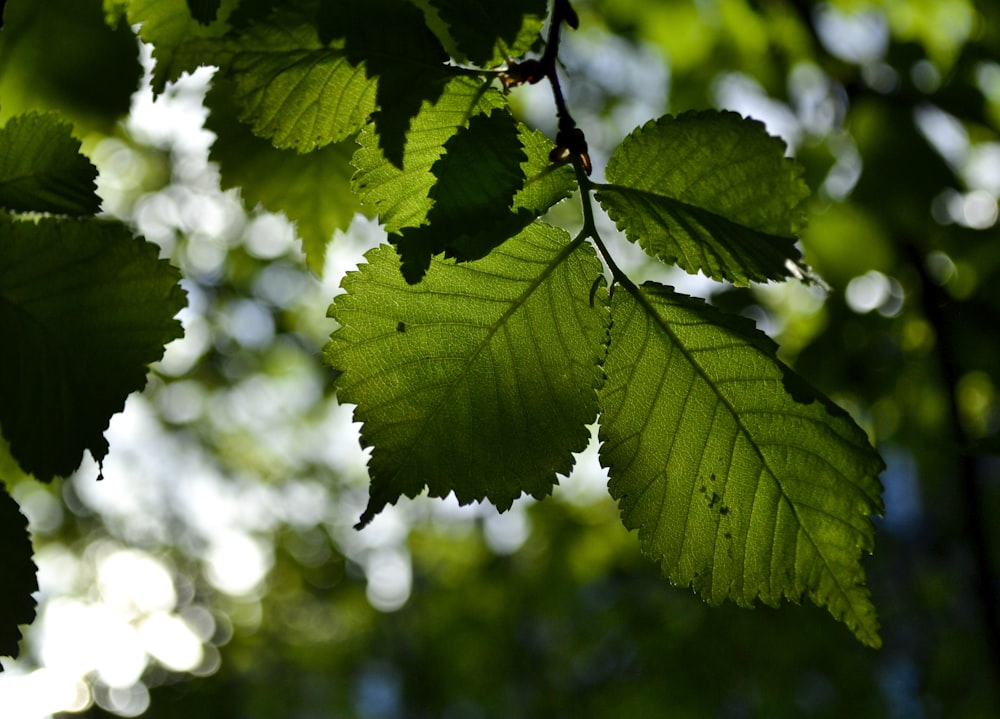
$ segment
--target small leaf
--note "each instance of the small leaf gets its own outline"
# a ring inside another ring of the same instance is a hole
[[[523,184],[522,162],[527,159],[519,139],[517,124],[509,112],[495,111],[491,114],[472,117],[467,128],[462,128],[445,143],[444,153],[430,170],[439,179],[428,194],[433,204],[427,218],[428,225],[404,230],[401,236],[391,237],[402,259],[403,273],[409,283],[418,282],[429,266],[432,255],[443,253],[461,260],[478,259],[531,222],[535,215],[526,211],[521,218],[509,212],[514,197]]]
[[[544,0],[511,0],[501,3],[490,0],[429,0],[436,9],[442,21],[448,25],[450,34],[467,60],[474,64],[486,67],[492,67],[522,55],[529,50],[538,39],[545,20],[547,4]]]
[[[32,558],[32,549],[25,517],[20,513],[18,505],[8,494],[4,483],[0,480],[0,586],[4,587],[0,595],[0,656],[18,657],[20,640],[22,636],[18,626],[31,623],[35,618],[35,601],[31,593],[38,591],[37,568]]]
[[[437,181],[431,169],[444,152],[443,147],[459,129],[466,126],[471,117],[504,106],[505,102],[500,93],[473,78],[460,77],[449,81],[439,99],[433,103],[426,102],[418,114],[413,118],[404,149],[402,167],[389,162],[380,146],[374,126],[369,125],[360,134],[358,140],[360,147],[351,160],[357,171],[352,181],[352,186],[366,208],[376,213],[388,232],[397,232],[405,227],[414,227],[423,224],[432,205],[428,194]]]
[[[799,264],[800,252],[795,248],[796,234],[805,222],[801,202],[808,194],[800,165],[784,156],[784,142],[767,134],[762,124],[730,112],[690,112],[675,118],[667,116],[637,129],[612,153],[605,173],[610,184],[600,186],[596,198],[629,239],[640,244],[649,254],[694,273],[700,270],[713,279],[728,280],[741,285],[791,276],[810,277],[809,269]]]
[[[397,254],[387,245],[368,253],[368,262],[343,280],[346,294],[336,297],[328,313],[340,324],[325,349],[325,362],[343,373],[338,382],[338,401],[357,404],[355,419],[362,423],[361,444],[372,447],[370,500],[359,524],[369,522],[383,507],[404,495],[414,497],[426,487],[432,497],[453,493],[462,504],[487,498],[503,511],[523,492],[538,497],[549,494],[558,474],[570,471],[573,451],[580,451],[588,442],[586,424],[595,418],[607,324],[606,291],[601,288],[591,305],[589,293],[603,270],[590,245],[571,241],[564,231],[536,223],[481,260],[461,264],[435,259],[422,284],[411,286],[402,281]]]
[[[30,113],[11,118],[0,132],[0,206],[15,212],[43,212],[73,215],[92,215],[100,209],[100,200],[96,193],[97,168],[80,151],[80,144],[72,135],[72,126],[53,113]]]
[[[179,273],[165,261],[157,259],[158,247],[132,236],[124,225],[96,220],[43,219],[36,223],[0,218],[0,335],[6,339],[0,360],[0,427],[21,467],[44,481],[71,473],[79,464],[86,449],[100,462],[107,453],[107,443],[103,435],[112,414],[122,410],[127,395],[145,386],[146,366],[161,357],[166,343],[182,335],[180,324],[173,317],[184,305],[184,292],[178,287]]]
[[[223,79],[216,79],[205,100],[210,112],[205,124],[217,137],[211,148],[210,159],[219,163],[222,188],[238,187],[245,202],[251,207],[258,203],[270,212],[281,212],[296,225],[309,266],[318,274],[322,273],[327,246],[335,231],[346,229],[361,206],[350,185],[353,169],[349,162],[357,145],[349,141],[331,144],[305,154],[275,148],[271,143],[254,135],[249,128],[238,121]]]
[[[609,491],[619,503],[625,527],[638,530],[641,546],[675,584],[694,587],[711,604],[728,599],[749,607],[758,599],[770,605],[806,595],[848,626],[863,643],[876,648],[881,643],[860,557],[873,548],[874,530],[869,517],[883,511],[878,473],[885,467],[863,433],[844,412],[775,359],[775,345],[746,319],[722,314],[702,301],[678,294],[668,287],[649,285],[637,290],[619,290],[613,297],[611,343],[605,366],[607,381],[601,393],[601,457],[610,474]]]
[[[390,162],[402,169],[405,140],[411,120],[426,102],[434,102],[441,94],[448,79],[454,75],[454,71],[445,65],[449,58],[441,44],[425,24],[422,12],[411,4],[397,0],[343,0],[335,5],[325,6],[322,17],[328,21],[322,26],[322,33],[332,39],[343,39],[344,53],[353,66],[364,66],[366,76],[371,80],[377,79],[376,102],[379,108],[372,117],[379,136],[379,145]]]

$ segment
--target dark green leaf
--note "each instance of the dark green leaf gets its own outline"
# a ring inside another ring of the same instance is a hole
[[[8,494],[4,482],[0,480],[0,588],[0,656],[18,657],[21,634],[17,626],[31,623],[35,617],[35,601],[31,594],[38,590],[37,577],[37,568],[32,558],[32,549],[25,517],[20,513],[18,505]]]
[[[585,447],[589,436],[585,425],[595,419],[607,325],[606,292],[602,287],[591,304],[589,294],[602,269],[590,245],[571,241],[564,231],[536,223],[482,260],[457,264],[435,258],[423,282],[413,287],[403,282],[396,253],[386,245],[367,254],[368,263],[344,278],[345,295],[337,296],[328,314],[340,323],[325,350],[326,363],[343,372],[337,383],[339,401],[357,404],[355,419],[362,423],[362,445],[372,446],[370,502],[360,522],[369,522],[385,505],[427,489],[433,497],[454,493],[462,504],[486,498],[503,510],[524,492],[538,498],[549,493],[559,474],[572,468],[572,453]]]
[[[441,19],[447,26],[459,49],[468,61],[484,67],[492,67],[523,55],[537,41],[545,20],[547,5],[546,0],[513,0],[501,3],[489,0],[430,0],[431,5],[437,10]]]
[[[527,159],[519,139],[517,124],[508,112],[498,110],[491,114],[473,116],[467,128],[462,128],[445,143],[444,152],[431,169],[438,182],[430,189],[429,198],[433,204],[427,218],[429,225],[405,229],[401,235],[393,238],[402,260],[402,271],[408,282],[417,282],[429,268],[431,256],[442,253],[460,260],[478,259],[531,222],[535,215],[526,211],[520,217],[510,212],[510,207],[524,180],[520,165]]]
[[[100,209],[100,200],[96,193],[97,170],[90,161],[79,152],[80,144],[72,135],[72,126],[53,113],[32,113],[12,118],[0,132],[0,207],[17,212],[43,212],[73,215],[92,215]]]
[[[885,465],[850,417],[776,360],[774,344],[746,319],[722,314],[702,301],[677,294],[671,288],[649,285],[634,291],[620,289],[613,298],[611,343],[605,367],[607,381],[601,393],[601,457],[610,474],[609,492],[619,501],[624,525],[638,530],[641,545],[675,584],[694,587],[711,604],[728,599],[749,607],[758,599],[770,605],[806,595],[847,625],[865,645],[880,646],[878,623],[864,581],[861,554],[872,550],[875,533],[869,516],[883,512],[878,474]]]
[[[205,101],[210,110],[205,127],[218,135],[211,149],[210,158],[220,164],[222,188],[239,187],[245,202],[251,206],[259,202],[268,211],[283,213],[295,223],[309,266],[318,274],[322,272],[327,245],[335,231],[346,229],[361,206],[351,189],[352,168],[349,162],[357,146],[351,141],[330,144],[305,154],[275,148],[271,143],[255,136],[248,127],[237,120],[230,93],[223,87],[225,80],[216,79]]]
[[[221,0],[187,0],[189,9],[193,18],[203,25],[208,25],[216,19],[220,8]]]
[[[800,254],[794,244],[804,222],[804,210],[799,206],[808,193],[799,165],[784,156],[784,142],[767,134],[762,124],[729,112],[694,112],[652,121],[631,134],[612,154],[605,173],[610,184],[601,186],[596,198],[629,239],[639,243],[649,254],[694,273],[700,270],[711,278],[729,280],[737,284],[809,275],[808,269],[799,265]]]
[[[94,220],[42,219],[37,223],[0,218],[0,335],[6,339],[0,359],[0,427],[22,469],[43,480],[73,472],[87,449],[99,463],[108,451],[103,435],[112,414],[121,410],[128,394],[145,386],[146,365],[161,358],[165,343],[182,335],[180,323],[172,317],[184,306],[184,293],[178,286],[179,272],[157,256],[158,247],[132,236],[124,225]]]
[[[411,120],[426,102],[433,103],[441,94],[447,81],[454,74],[445,65],[449,58],[441,44],[424,23],[423,14],[411,4],[397,0],[344,0],[323,12],[323,32],[333,39],[343,40],[344,53],[353,66],[363,66],[368,79],[378,78],[376,98],[378,109],[373,118],[379,137],[379,144],[389,162],[398,167],[403,168],[404,147]]]

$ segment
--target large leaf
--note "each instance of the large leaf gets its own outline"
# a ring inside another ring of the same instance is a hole
[[[31,594],[38,590],[37,569],[32,559],[32,550],[25,517],[20,513],[18,505],[8,494],[4,483],[0,480],[0,588],[0,656],[18,657],[21,635],[18,625],[31,623],[35,617],[35,602]]]
[[[519,216],[509,211],[514,197],[525,181],[520,166],[527,158],[519,141],[517,123],[508,111],[496,111],[491,114],[472,117],[467,128],[462,128],[444,145],[444,153],[431,169],[438,182],[430,189],[429,198],[433,204],[428,215],[428,225],[407,229],[393,239],[402,260],[402,271],[408,282],[417,282],[428,269],[432,255],[443,253],[461,260],[479,259],[535,219],[533,213],[525,212]]]
[[[749,607],[758,599],[770,605],[807,595],[844,623],[867,645],[879,646],[878,624],[860,565],[861,554],[872,550],[874,531],[869,516],[882,511],[878,474],[884,466],[863,433],[841,409],[811,388],[775,358],[775,345],[746,319],[724,315],[702,301],[677,294],[667,287],[648,285],[633,292],[621,288],[613,297],[611,343],[605,366],[607,381],[601,393],[601,457],[610,474],[609,491],[619,502],[625,526],[638,529],[641,545],[676,585],[691,585],[711,604],[728,599]]]
[[[693,273],[700,270],[713,279],[729,280],[737,284],[808,274],[806,268],[798,268],[800,254],[794,245],[805,218],[800,202],[809,194],[799,165],[784,156],[784,142],[767,134],[762,124],[730,112],[692,112],[676,117],[667,116],[636,129],[611,155],[605,172],[609,184],[600,186],[596,198],[629,239],[638,243],[650,254]]]
[[[124,225],[96,220],[42,219],[37,223],[0,218],[0,336],[4,337],[4,349],[0,354],[0,427],[22,469],[43,480],[73,472],[87,449],[100,462],[108,451],[103,435],[112,414],[121,410],[128,394],[145,386],[146,365],[161,358],[165,344],[181,335],[181,326],[173,317],[185,304],[177,270],[158,258],[158,247],[132,236]]]
[[[19,212],[43,212],[73,215],[88,215],[96,213],[100,208],[100,200],[96,193],[97,170],[90,161],[79,152],[80,144],[72,135],[72,125],[62,121],[53,113],[31,113],[12,118],[0,132],[0,207]]]
[[[346,229],[361,206],[351,187],[352,168],[349,162],[357,145],[349,141],[331,144],[305,154],[275,148],[267,141],[253,135],[249,128],[238,121],[223,79],[216,79],[205,101],[210,110],[205,126],[217,135],[210,152],[211,159],[219,163],[222,188],[239,187],[245,202],[252,207],[256,202],[271,212],[282,212],[295,223],[309,266],[318,274],[322,272],[327,245],[336,230]]]
[[[426,487],[433,497],[453,493],[462,504],[486,498],[503,510],[524,492],[537,497],[549,494],[558,474],[572,468],[572,454],[587,445],[586,424],[595,418],[607,324],[606,293],[602,288],[591,301],[588,295],[603,270],[589,245],[571,241],[564,231],[536,223],[482,260],[461,264],[435,259],[423,283],[410,287],[400,275],[398,257],[387,245],[368,253],[368,263],[346,277],[342,285],[347,293],[336,298],[328,313],[341,324],[324,351],[327,363],[342,373],[338,381],[338,400],[356,404],[355,419],[362,423],[361,444],[372,447],[370,500],[360,524],[403,495],[413,497]]]
[[[537,41],[545,20],[547,5],[546,0],[514,0],[500,3],[493,0],[430,0],[466,60],[484,67],[495,66],[523,55]]]

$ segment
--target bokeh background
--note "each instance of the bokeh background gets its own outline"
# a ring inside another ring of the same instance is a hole
[[[338,406],[319,351],[334,326],[324,315],[341,277],[384,235],[363,215],[332,239],[321,278],[307,268],[293,224],[222,190],[202,103],[213,73],[203,68],[154,99],[148,81],[150,54],[128,26],[108,27],[99,0],[7,0],[0,37],[0,122],[31,108],[64,112],[99,170],[105,213],[125,220],[183,269],[190,306],[180,315],[185,331],[111,425],[103,483],[91,461],[70,478],[46,486],[21,476],[9,458],[0,458],[0,471],[29,519],[40,572],[39,617],[26,632],[22,655],[0,678],[0,714],[6,719],[58,716],[227,718],[416,717],[987,717],[1000,715],[1000,605],[998,601],[1000,366],[1000,6],[988,0],[577,0],[581,30],[566,34],[560,55],[569,104],[590,142],[598,177],[609,152],[633,127],[664,113],[719,106],[757,117],[805,164],[813,195],[802,249],[831,291],[791,283],[738,289],[660,267],[601,225],[625,269],[638,278],[654,277],[752,318],[781,344],[781,357],[854,414],[885,457],[886,517],[877,521],[877,551],[865,564],[883,626],[884,648],[871,652],[817,607],[713,608],[661,578],[620,523],[593,445],[546,502],[518,501],[509,513],[419,497],[388,509],[361,533],[351,529],[367,499],[365,463],[349,407]],[[554,135],[551,96],[542,87],[517,89],[511,99],[521,118]],[[573,198],[553,210],[552,221],[579,228],[579,201]]]

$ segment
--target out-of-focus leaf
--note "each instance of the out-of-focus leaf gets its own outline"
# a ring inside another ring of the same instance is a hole
[[[869,516],[883,512],[878,474],[885,467],[862,430],[847,415],[775,358],[776,345],[744,318],[723,314],[700,300],[681,295],[666,286],[646,285],[636,291],[620,290],[613,296],[611,342],[605,367],[607,381],[601,393],[601,457],[610,474],[609,492],[619,501],[624,525],[638,530],[641,546],[675,584],[694,587],[711,604],[729,599],[747,607],[758,599],[770,605],[807,596],[842,622],[867,646],[880,646],[877,617],[864,581],[861,554],[872,550],[875,532]]]
[[[368,263],[344,278],[346,293],[336,298],[328,313],[340,324],[324,351],[327,364],[343,372],[337,383],[339,400],[357,405],[354,418],[362,424],[362,445],[372,446],[370,500],[360,524],[369,522],[385,505],[427,489],[433,497],[454,493],[462,504],[486,498],[503,510],[523,493],[538,497],[549,494],[558,474],[572,467],[572,454],[588,443],[587,423],[595,419],[607,322],[606,291],[600,289],[591,305],[588,296],[602,270],[591,246],[571,241],[564,231],[536,223],[481,260],[460,264],[434,259],[424,281],[412,287],[403,280],[395,252],[386,245],[367,254]]]
[[[796,235],[805,221],[801,201],[809,194],[799,165],[784,156],[784,142],[767,134],[762,124],[730,112],[693,112],[649,122],[631,134],[612,154],[605,173],[610,184],[602,185],[595,196],[625,235],[655,257],[693,273],[700,270],[713,279],[728,280],[738,284],[809,274],[805,266],[795,271],[801,255],[795,247]]]
[[[0,585],[3,589],[0,593],[0,656],[18,657],[21,634],[17,626],[31,623],[35,617],[35,601],[31,594],[38,590],[37,577],[37,568],[32,558],[32,548],[27,528],[27,520],[20,512],[17,503],[8,495],[4,483],[0,480]]]
[[[71,136],[72,127],[53,113],[31,113],[11,118],[0,131],[0,207],[17,212],[43,212],[73,215],[92,215],[100,209],[100,200],[96,193],[97,170],[90,161],[79,152],[81,143]]]
[[[179,272],[157,256],[159,248],[131,235],[123,225],[96,220],[40,219],[37,223],[0,218],[0,335],[5,338],[4,351],[0,353],[0,428],[21,468],[42,480],[71,473],[79,464],[86,449],[100,462],[109,449],[103,434],[112,415],[122,409],[127,395],[144,387],[148,364],[161,358],[165,344],[183,334],[175,315],[184,305],[184,292],[178,287]]]
[[[188,7],[193,18],[203,25],[208,25],[216,19],[220,8],[221,0],[187,0]]]
[[[346,229],[361,206],[351,187],[352,167],[349,163],[357,145],[348,141],[327,145],[305,154],[275,148],[271,143],[254,135],[247,126],[239,122],[228,92],[221,86],[225,81],[218,78],[205,99],[210,111],[205,127],[218,135],[211,149],[210,158],[219,163],[222,188],[239,187],[245,202],[251,206],[257,203],[269,211],[284,213],[295,225],[302,242],[308,265],[318,274],[322,272],[327,245],[335,231]]]

